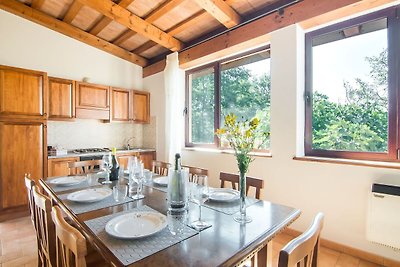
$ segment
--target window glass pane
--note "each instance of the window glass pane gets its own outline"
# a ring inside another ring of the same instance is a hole
[[[215,105],[214,88],[214,68],[209,68],[200,71],[190,75],[189,74],[190,98],[191,107],[190,105],[190,128],[189,139],[191,143],[204,144],[210,144],[214,143],[214,109]]]
[[[270,132],[270,56],[269,51],[264,51],[246,57],[225,63],[221,65],[221,117],[220,122],[222,127],[224,123],[224,118],[228,113],[232,112],[238,116],[238,118],[251,119],[257,115],[261,120],[261,126],[266,132]],[[263,148],[269,148],[269,139]]]
[[[318,149],[348,151],[375,152],[388,152],[388,96],[387,27],[386,18],[376,21],[353,27],[337,32],[317,37],[313,41],[312,56],[312,78],[313,98],[312,121],[312,149]]]

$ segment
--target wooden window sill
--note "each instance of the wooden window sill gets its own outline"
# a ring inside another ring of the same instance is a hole
[[[304,161],[315,162],[326,163],[341,164],[346,165],[363,166],[370,167],[385,168],[396,169],[400,169],[400,163],[394,162],[371,161],[363,160],[343,159],[333,158],[317,157],[304,156],[300,157],[293,157],[293,160]]]
[[[223,149],[209,148],[191,147],[186,147],[182,149],[184,150],[191,151],[208,152],[212,153],[229,154],[234,154],[234,151],[230,149]],[[249,153],[253,156],[257,157],[272,158],[272,154],[266,151],[267,152],[255,152]]]

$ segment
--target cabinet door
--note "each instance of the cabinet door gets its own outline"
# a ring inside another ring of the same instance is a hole
[[[130,121],[129,112],[130,101],[129,96],[129,92],[128,90],[113,88],[112,91],[112,97],[111,120],[114,121]]]
[[[74,81],[50,77],[49,80],[49,119],[71,119],[75,117],[75,85]]]
[[[133,119],[135,122],[142,123],[149,123],[150,121],[150,94],[147,92],[138,91],[134,91],[133,94]]]
[[[100,85],[91,84],[87,83],[77,82],[76,84],[77,88],[76,99],[76,108],[101,109],[105,110],[109,109],[109,87]]]
[[[0,66],[0,117],[21,118],[34,118],[45,119],[47,116],[46,112],[47,100],[47,74],[43,72],[34,71],[22,69],[3,66]]]
[[[79,157],[73,157],[71,158],[65,158],[49,159],[48,162],[48,177],[61,176],[67,176],[71,174],[75,174],[75,170],[74,168],[70,174],[70,172],[68,167],[68,163],[71,162],[75,162],[79,161]]]
[[[132,157],[139,157],[139,154],[135,152],[131,152],[133,153],[119,154],[117,154],[117,158],[119,165],[124,167],[124,169],[127,169],[128,163],[129,158]]]
[[[152,169],[152,161],[155,160],[155,152],[141,152],[140,155],[140,159],[144,164],[144,168],[150,170]]]
[[[0,121],[0,182],[1,208],[3,209],[20,206],[27,204],[26,190],[24,182],[24,173],[30,173],[32,178],[36,180],[46,176],[47,172],[44,168],[47,163],[47,157],[43,156],[47,154],[46,141],[46,125],[41,122],[8,122]]]

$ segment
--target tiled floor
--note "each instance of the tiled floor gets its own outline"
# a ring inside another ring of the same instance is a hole
[[[25,217],[18,219],[1,223],[0,224],[0,267],[19,266],[37,266],[37,262],[36,239],[31,221],[29,217]],[[319,266],[324,267],[377,267],[378,265],[358,259],[349,255],[326,248],[322,247],[320,251]],[[285,244],[291,240],[291,236],[285,234],[281,234],[274,239],[273,248],[273,266],[277,266],[277,263],[279,251]]]

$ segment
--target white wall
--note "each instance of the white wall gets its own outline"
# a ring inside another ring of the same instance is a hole
[[[271,114],[271,146],[272,158],[259,157],[251,164],[249,174],[266,180],[263,198],[267,200],[301,209],[303,215],[291,226],[295,229],[303,231],[308,227],[313,217],[320,211],[324,212],[326,216],[324,229],[322,234],[323,238],[400,261],[400,254],[388,248],[373,244],[366,240],[366,223],[368,194],[373,182],[379,180],[400,180],[400,174],[399,170],[380,168],[298,161],[292,159],[296,155],[302,155],[303,151],[304,121],[304,103],[303,99],[304,85],[304,34],[298,26],[294,25],[271,33],[271,73],[272,77]],[[234,155],[213,152],[182,150],[182,160],[184,164],[196,166],[209,169],[212,186],[219,187],[218,176],[220,171],[238,172]],[[145,79],[145,85],[156,84],[161,85],[162,74],[158,74]],[[158,95],[153,94],[152,102],[156,105],[163,103],[163,88],[157,88]],[[154,113],[158,116],[163,114]],[[158,136],[163,133],[159,131]]]
[[[128,88],[142,89],[142,68],[119,58],[85,44],[76,40],[24,19],[7,12],[0,10],[0,33],[2,37],[0,44],[0,64],[36,70],[46,71],[49,76],[53,76],[77,80],[82,80],[84,76],[90,78],[89,82]]]

